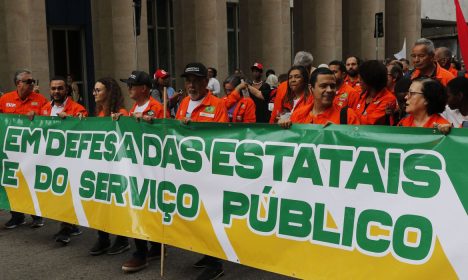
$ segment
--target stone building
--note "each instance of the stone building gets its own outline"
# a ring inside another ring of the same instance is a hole
[[[251,64],[257,61],[279,73],[286,72],[290,66],[294,53],[299,50],[311,51],[318,65],[353,54],[368,59],[389,57],[400,50],[405,37],[408,45],[407,52],[415,40],[421,36],[422,2],[431,0],[141,0],[140,36],[134,37],[134,0],[0,0],[0,54],[0,91],[6,91],[14,88],[12,75],[16,69],[23,68],[31,69],[43,88],[42,92],[46,95],[49,76],[73,74],[83,94],[85,105],[93,112],[92,88],[96,79],[105,76],[124,79],[135,67],[152,73],[159,67],[168,70],[172,75],[176,87],[180,89],[183,85],[179,77],[186,63],[199,60],[208,66],[217,67],[219,79],[223,79],[237,67],[249,74]],[[384,12],[384,38],[374,39],[375,16],[377,12]],[[453,4],[452,0],[443,0]]]

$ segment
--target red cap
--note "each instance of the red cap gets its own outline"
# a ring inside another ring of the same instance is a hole
[[[263,70],[263,65],[260,63],[256,62],[252,65],[254,66],[251,66],[251,70],[253,68],[256,68],[260,70]]]
[[[169,76],[170,74],[164,70],[162,69],[157,69],[157,70],[154,75],[154,79],[162,78],[163,79]]]

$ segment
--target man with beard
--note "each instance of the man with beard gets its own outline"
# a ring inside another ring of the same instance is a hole
[[[337,89],[336,92],[334,103],[341,107],[347,106],[351,108],[355,106],[359,99],[360,92],[359,92],[349,85],[345,83],[343,78],[346,74],[346,67],[342,61],[335,60],[329,63],[329,68],[334,74],[336,78]]]
[[[347,75],[344,80],[344,83],[352,87],[360,93],[362,91],[361,86],[361,79],[359,75],[359,67],[361,63],[360,59],[356,56],[351,56],[346,59],[346,64],[345,62]]]

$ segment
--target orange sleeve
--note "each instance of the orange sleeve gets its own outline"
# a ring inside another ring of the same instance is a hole
[[[220,104],[219,105],[221,106],[215,106],[217,107],[215,115],[214,122],[229,122],[228,114],[227,111],[226,106],[222,100],[220,98],[219,100]]]
[[[77,103],[76,103],[74,107],[74,109],[73,116],[77,116],[77,115],[81,114],[86,117],[88,116],[88,113],[86,109],[81,105]]]
[[[366,115],[362,115],[360,116],[360,120],[362,125],[381,125],[385,123],[386,111],[387,105],[390,104],[394,104],[391,106],[395,106],[396,102],[396,98],[392,95],[386,95],[377,105],[370,107],[372,108],[368,108],[367,113]],[[390,123],[393,124],[393,120],[391,120]]]
[[[185,97],[180,104],[176,114],[176,119],[181,120],[185,118],[185,114],[187,110],[189,101],[189,97]]]
[[[349,108],[348,107],[347,118],[347,124],[350,125],[360,125],[361,123],[359,116],[357,115],[353,109]]]
[[[148,111],[150,111],[150,110],[154,112],[154,117],[158,119],[162,119],[164,116],[164,110],[162,105],[158,103],[153,103],[149,108],[149,110],[145,110],[147,112],[143,113],[146,115]],[[167,113],[169,110],[166,111],[166,112]]]
[[[256,121],[256,108],[255,104],[252,99],[246,99],[246,103],[245,101],[246,107],[244,115],[244,123],[255,123]]]
[[[359,101],[360,96],[360,92],[354,89],[353,90],[353,91],[349,93],[349,97],[347,106],[351,108],[355,108]]]
[[[282,111],[282,105],[285,94],[286,96],[287,90],[287,82],[282,82],[277,89],[276,97],[275,99],[273,111],[272,111],[270,119],[270,123],[273,124],[277,122],[276,117],[277,119],[277,115]]]
[[[234,89],[229,95],[228,94],[224,100],[223,100],[225,104],[227,110],[233,106],[241,100],[241,96],[239,92],[238,91]]]

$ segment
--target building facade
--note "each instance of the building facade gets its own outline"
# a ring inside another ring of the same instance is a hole
[[[137,69],[153,72],[158,68],[164,68],[172,74],[173,82],[177,88],[184,87],[179,77],[188,62],[199,61],[218,70],[218,79],[222,80],[237,68],[248,74],[253,62],[260,62],[268,69],[273,69],[278,73],[285,73],[290,66],[294,53],[304,49],[314,54],[316,65],[353,55],[368,59],[391,57],[401,50],[405,37],[407,41],[407,54],[415,40],[421,37],[425,2],[430,0],[143,0],[139,1],[125,0],[0,0],[0,37],[5,39],[0,42],[0,91],[13,90],[13,71],[22,68],[29,68],[40,82],[43,94],[48,95],[46,88],[50,76],[73,74],[83,94],[84,103],[92,112],[94,105],[92,91],[95,80],[102,77],[126,78],[132,70]],[[379,12],[384,12],[384,37],[374,39],[375,14]],[[135,16],[135,6],[141,5],[140,21]],[[135,21],[140,23],[140,36],[135,36]],[[452,0],[443,0],[453,4]]]

